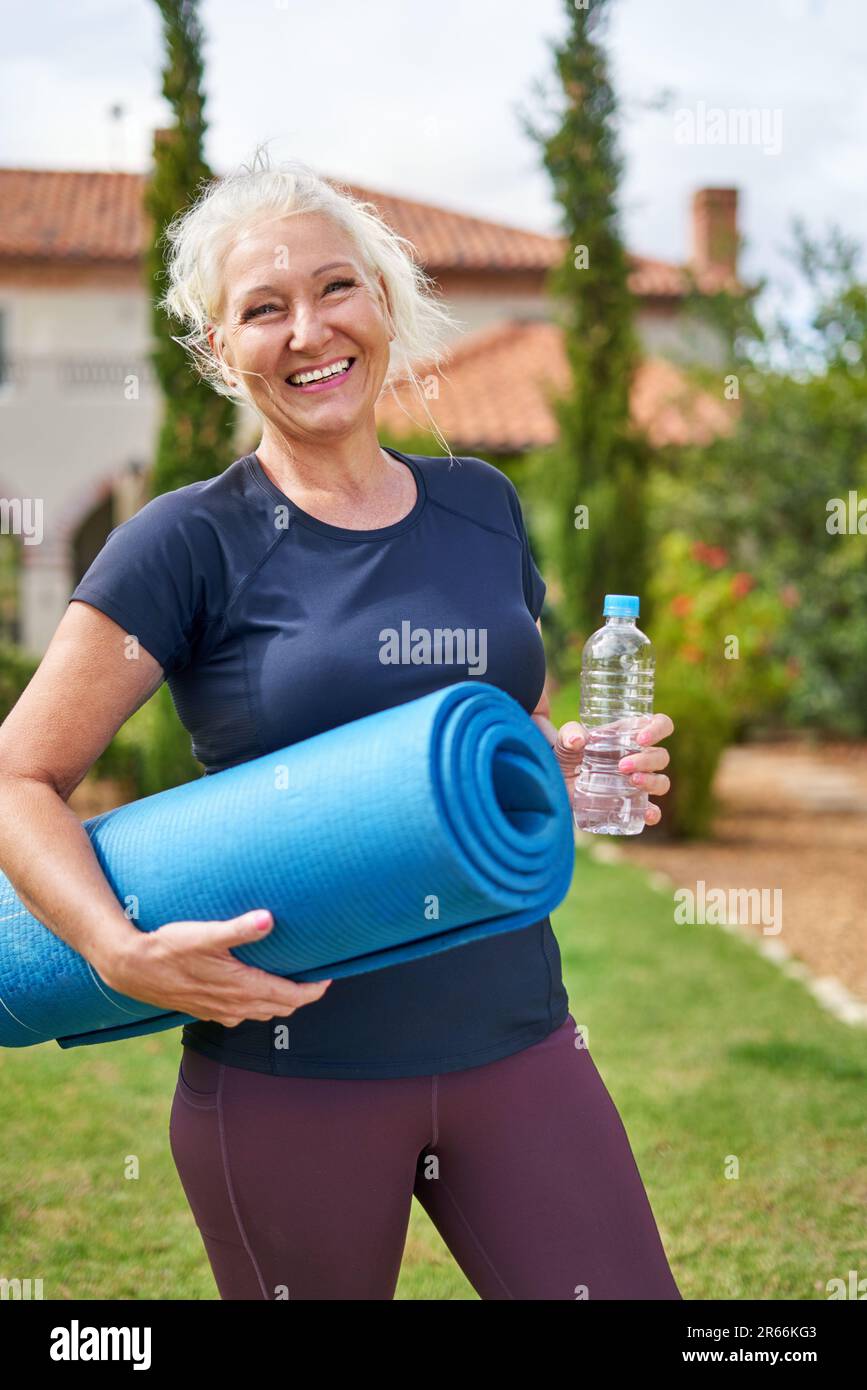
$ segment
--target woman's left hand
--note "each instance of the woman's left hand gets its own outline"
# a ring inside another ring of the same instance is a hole
[[[670,790],[670,780],[661,770],[669,765],[670,757],[667,749],[650,746],[670,736],[674,729],[673,720],[663,713],[654,713],[649,721],[636,736],[635,741],[647,746],[646,751],[625,755],[618,764],[619,770],[629,775],[633,783],[654,796],[662,796]],[[553,750],[562,770],[571,802],[576,777],[582,761],[586,732],[582,725],[576,721],[569,721],[558,730],[546,719],[549,734],[556,732],[556,741],[553,745]],[[649,803],[645,815],[645,823],[652,826],[661,820],[661,809],[653,803]],[[541,726],[542,720],[534,714],[534,718]]]

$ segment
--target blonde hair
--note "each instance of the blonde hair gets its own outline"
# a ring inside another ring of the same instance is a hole
[[[390,344],[390,359],[380,396],[397,382],[408,381],[417,393],[434,432],[450,458],[454,457],[428,410],[424,389],[413,364],[439,369],[451,333],[465,326],[434,295],[434,282],[414,258],[414,246],[385,223],[373,203],[356,199],[344,185],[332,185],[301,160],[289,160],[271,168],[264,146],[259,145],[251,162],[217,181],[203,181],[194,204],[172,219],[162,235],[168,244],[167,265],[168,290],[157,300],[158,307],[187,326],[188,332],[173,339],[189,352],[198,375],[219,394],[244,402],[261,416],[243,382],[230,386],[223,375],[223,365],[208,340],[207,331],[219,318],[223,292],[222,270],[225,254],[241,231],[267,219],[307,213],[326,214],[350,236],[359,254],[370,285],[381,299],[380,274],[387,288],[392,313],[382,304],[394,336]]]

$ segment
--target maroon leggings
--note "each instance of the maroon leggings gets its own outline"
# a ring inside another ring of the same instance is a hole
[[[623,1124],[570,1015],[561,1027],[537,1044],[495,1062],[435,1076],[354,1080],[275,1076],[227,1066],[184,1047],[171,1116],[170,1141],[173,1156],[223,1299],[388,1300],[395,1294],[413,1194],[422,1205],[482,1300],[680,1299]]]

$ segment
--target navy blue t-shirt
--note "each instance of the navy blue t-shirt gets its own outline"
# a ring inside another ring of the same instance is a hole
[[[173,701],[207,775],[466,679],[477,678],[508,691],[530,714],[538,704],[545,678],[545,649],[536,625],[547,588],[532,557],[516,488],[503,472],[481,459],[414,456],[386,450],[413,472],[418,496],[410,512],[393,525],[357,531],[321,521],[298,507],[267,476],[255,452],[235,461],[219,475],[156,497],[114,530],[71,596],[102,610],[163,665]],[[279,1020],[245,1020],[232,1029],[208,1020],[184,1025],[182,1043],[229,1065],[282,1075],[358,1078],[428,1075],[471,1067],[507,1056],[544,1038],[567,1019],[568,1005],[557,943],[547,916],[536,924],[424,958],[332,982],[322,999],[298,1009],[287,1018],[289,1047],[274,1046]],[[411,632],[414,628],[485,631],[487,644],[466,642],[466,664],[384,663],[380,658],[383,629]]]

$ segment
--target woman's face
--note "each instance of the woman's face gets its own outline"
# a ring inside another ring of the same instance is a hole
[[[213,348],[215,341],[232,377],[242,380],[261,414],[285,437],[296,438],[343,437],[370,422],[389,363],[389,343],[393,333],[375,286],[368,284],[355,243],[331,219],[320,214],[302,214],[261,223],[234,242],[223,263],[223,295],[219,323],[207,333]],[[349,371],[306,388],[289,382],[295,374],[319,368],[350,358]]]

